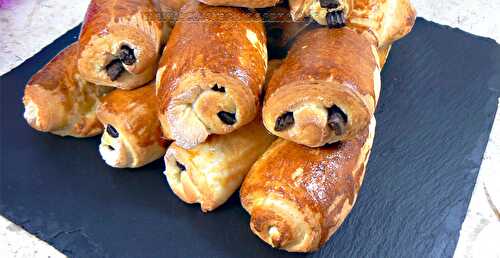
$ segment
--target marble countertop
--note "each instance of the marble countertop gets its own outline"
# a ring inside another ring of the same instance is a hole
[[[0,75],[4,74],[17,66],[51,43],[70,29],[78,25],[83,19],[89,0],[68,1],[64,0],[0,0],[0,27],[3,28],[0,38]],[[462,226],[459,242],[454,257],[500,257],[500,249],[497,242],[500,237],[500,175],[499,169],[500,159],[500,109],[498,109],[493,128],[473,195],[469,207],[466,218]],[[497,13],[500,9],[500,1],[480,0],[467,1],[451,0],[413,0],[419,16],[431,21],[460,29],[479,36],[489,37],[500,43],[500,20]],[[65,256],[49,245],[0,216],[0,252],[10,257],[63,257]]]

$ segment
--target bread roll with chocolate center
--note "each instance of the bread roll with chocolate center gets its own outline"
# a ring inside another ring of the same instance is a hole
[[[416,17],[416,13],[414,8],[409,0],[289,0],[292,17],[297,21],[310,16],[320,24],[335,27],[348,26],[357,28],[360,32],[369,34],[368,37],[372,37],[378,47],[385,47],[409,33],[414,24]]]
[[[162,157],[165,153],[166,149],[166,142],[162,137],[160,125],[157,117],[158,107],[158,102],[155,93],[154,82],[148,85],[134,90],[116,90],[104,97],[102,102],[97,111],[97,116],[100,122],[104,125],[106,129],[101,139],[99,150],[102,157],[109,166],[120,168],[135,168],[143,166]]]
[[[210,134],[227,134],[249,123],[256,117],[259,107],[259,99],[264,81],[267,67],[267,53],[265,31],[259,15],[253,11],[230,7],[213,7],[190,0],[181,10],[179,19],[173,30],[160,62],[156,83],[160,104],[160,119],[165,136],[176,141],[178,145],[184,148],[191,148],[205,141]]]
[[[24,117],[31,127],[39,131],[52,133],[60,136],[89,137],[100,134],[104,129],[97,119],[95,113],[99,100],[110,88],[97,86],[82,79],[77,69],[78,44],[74,43],[62,51],[31,78],[25,89],[23,100],[25,110]]]
[[[160,54],[160,48],[169,30],[165,28],[162,22],[156,5],[150,0],[92,0],[89,5],[80,36],[80,51],[78,63],[78,68],[83,78],[93,83],[125,89],[133,89],[143,85],[154,79]]]
[[[229,134],[223,135],[212,135],[204,142],[189,150],[183,148],[174,143],[169,148],[165,156],[165,164],[166,168],[165,175],[171,188],[176,195],[186,203],[199,203],[204,212],[211,211],[223,204],[238,188],[252,165],[271,144],[275,138],[263,126],[260,117],[253,122]]]
[[[311,148],[281,139],[276,140],[272,145],[253,166],[245,179],[240,192],[242,204],[245,209],[251,216],[250,226],[252,231],[264,241],[274,247],[286,250],[290,252],[306,252],[315,251],[323,245],[340,226],[350,212],[355,202],[361,186],[373,141],[375,126],[374,119],[370,126],[353,139],[321,148]]]
[[[317,147],[343,140],[350,140],[367,127],[374,113],[380,90],[380,72],[378,52],[372,43],[356,32],[348,28],[333,30],[325,28],[318,28],[301,34],[297,39],[280,67],[274,74],[270,82],[266,93],[263,111],[264,124],[269,131],[278,136],[311,147]]]

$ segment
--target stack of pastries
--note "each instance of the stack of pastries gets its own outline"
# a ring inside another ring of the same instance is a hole
[[[166,178],[172,191],[185,203],[199,203],[204,212],[213,211],[239,189],[242,206],[251,216],[250,226],[252,231],[271,246],[293,252],[309,252],[319,249],[339,227],[352,209],[363,180],[375,132],[375,112],[381,89],[380,73],[392,44],[410,31],[415,21],[415,11],[408,0],[107,0],[91,0],[79,39],[59,54],[32,77],[24,91],[25,118],[33,129],[62,136],[90,137],[102,134],[99,152],[108,165],[119,168],[137,168],[164,157]]]

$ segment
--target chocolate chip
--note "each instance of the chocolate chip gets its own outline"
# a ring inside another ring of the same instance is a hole
[[[216,83],[215,86],[214,85],[211,89],[215,91],[225,93],[225,87],[219,87]]]
[[[106,132],[113,138],[118,138],[119,136],[119,134],[117,130],[112,125],[108,124],[106,128]]]
[[[336,135],[342,135],[345,133],[347,121],[347,116],[340,108],[335,105],[328,109],[328,120],[327,122],[331,129],[334,130]]]
[[[231,113],[223,111],[221,111],[217,113],[217,115],[222,122],[228,125],[232,125],[236,123],[237,122],[236,118],[236,114],[235,113]]]
[[[109,150],[113,151],[116,149],[110,145],[107,145],[108,149],[111,149]]]
[[[180,171],[183,172],[181,171],[186,171],[186,167],[182,164],[177,161],[176,160],[176,164]]]
[[[320,4],[321,8],[325,8],[332,9],[337,8],[339,5],[340,4],[338,0],[320,0]]]
[[[283,131],[289,128],[294,124],[294,120],[293,113],[291,112],[286,112],[277,118],[274,129],[276,131]]]
[[[134,50],[131,48],[125,45],[123,46],[122,46],[118,54],[118,56],[121,62],[126,65],[132,65],[136,62],[136,58],[134,54]]]
[[[107,75],[108,75],[111,80],[112,81],[116,81],[121,74],[125,71],[125,69],[122,63],[119,59],[116,59],[112,61],[105,67]]]
[[[340,28],[345,26],[345,18],[343,12],[344,11],[339,10],[337,11],[328,12],[326,16],[327,23],[329,28]]]

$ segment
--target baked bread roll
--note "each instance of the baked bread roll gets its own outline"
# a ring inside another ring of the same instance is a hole
[[[347,24],[349,26],[354,27],[367,34],[375,40],[378,47],[387,46],[407,34],[413,26],[416,18],[416,11],[409,0],[289,0],[292,17],[296,20],[300,20],[306,17],[310,16],[320,24],[332,27],[341,27]]]
[[[301,34],[297,39],[283,63],[273,76],[267,89],[263,109],[263,118],[266,128],[275,135],[311,147],[318,147],[330,143],[353,138],[367,127],[374,113],[380,90],[380,72],[378,52],[373,44],[355,31],[347,28],[333,30],[325,28],[318,28]]]
[[[156,83],[160,104],[160,119],[165,136],[176,141],[178,145],[184,148],[191,148],[205,141],[209,134],[227,134],[251,122],[256,116],[259,109],[259,99],[267,68],[267,53],[265,31],[259,15],[253,11],[230,7],[212,7],[193,0],[187,3],[181,10],[179,19],[173,30],[160,62]]]
[[[106,129],[102,136],[99,150],[102,157],[109,166],[120,168],[135,168],[143,166],[162,157],[165,153],[166,149],[166,142],[162,137],[160,125],[157,117],[158,107],[158,102],[155,93],[154,82],[148,85],[134,90],[116,90],[104,97],[101,104],[97,110],[97,117]]]
[[[260,8],[271,7],[276,5],[282,0],[199,0],[199,1],[208,5],[217,6],[230,6],[237,7],[256,8]]]
[[[89,5],[80,36],[80,53],[78,63],[78,68],[83,78],[96,84],[110,86],[125,89],[133,89],[145,84],[154,78],[160,53],[161,42],[166,37],[162,34],[166,31],[158,14],[157,6],[150,0],[92,0]]]
[[[60,136],[89,137],[97,135],[101,133],[103,128],[97,119],[95,113],[96,107],[99,102],[99,98],[105,94],[109,89],[106,87],[101,87],[85,81],[81,77],[77,70],[78,43],[74,43],[61,52],[32,77],[25,88],[23,100],[25,110],[24,117],[31,127],[39,131],[52,133]]]
[[[263,126],[260,117],[253,122],[229,134],[223,135],[211,135],[207,141],[198,145],[191,150],[187,150],[174,143],[169,147],[165,156],[165,164],[166,168],[165,175],[172,190],[180,199],[187,203],[199,203],[204,212],[211,211],[223,204],[238,188],[252,165],[271,144],[275,138]]]
[[[316,250],[324,244],[340,226],[351,210],[355,202],[361,186],[373,141],[375,126],[375,119],[360,135],[348,141],[320,148],[310,148],[281,139],[276,140],[271,146],[253,166],[244,181],[240,193],[242,204],[245,209],[251,216],[250,226],[252,231],[271,246],[293,252],[308,252]]]

